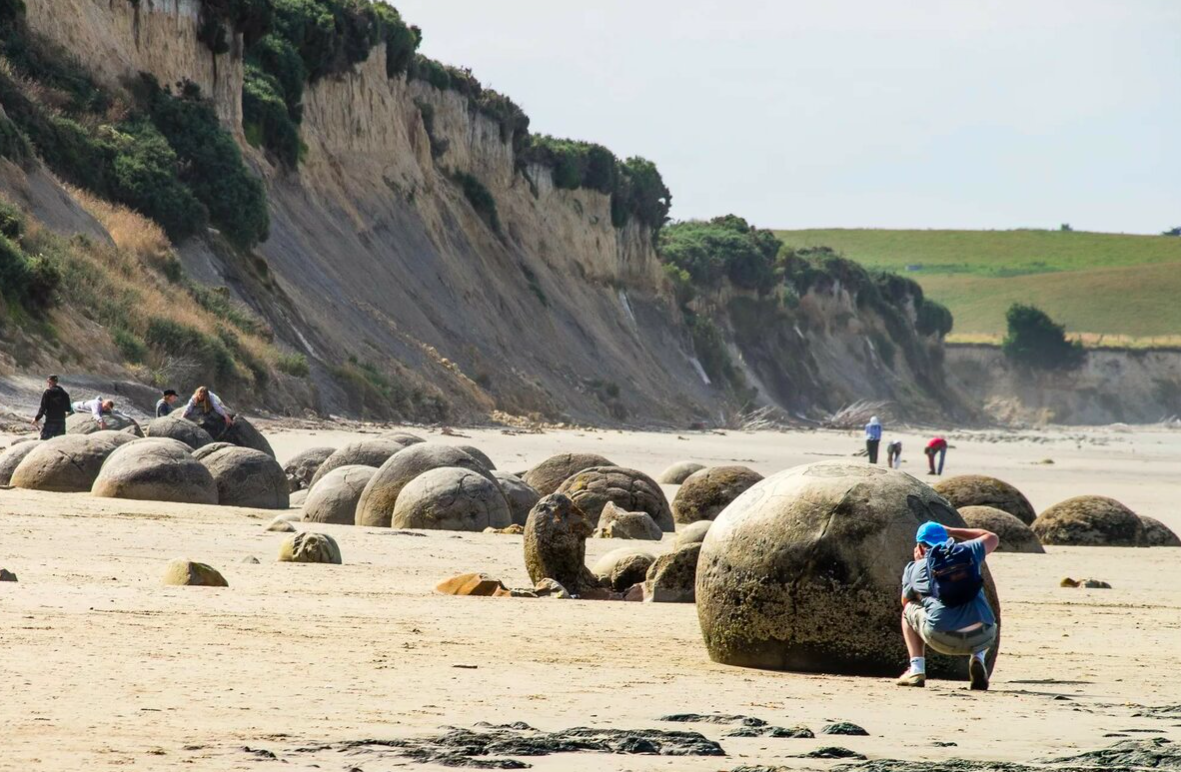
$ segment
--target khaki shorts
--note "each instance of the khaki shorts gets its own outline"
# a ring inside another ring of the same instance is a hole
[[[926,611],[921,603],[907,603],[904,614],[907,624],[916,631],[927,645],[939,653],[955,656],[965,656],[988,650],[996,642],[996,625],[986,625],[968,632],[947,632],[934,630],[928,623]]]

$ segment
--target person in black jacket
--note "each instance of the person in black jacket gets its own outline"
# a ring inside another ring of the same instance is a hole
[[[74,412],[72,408],[70,396],[58,383],[58,376],[52,375],[47,378],[47,387],[42,396],[39,410],[32,423],[40,430],[40,439],[45,440],[64,435],[66,431],[66,417]],[[39,425],[43,417],[45,421],[44,426]]]

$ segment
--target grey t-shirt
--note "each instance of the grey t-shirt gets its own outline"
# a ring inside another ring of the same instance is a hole
[[[903,591],[908,600],[922,603],[926,611],[928,624],[932,629],[942,632],[952,632],[980,623],[995,625],[996,619],[982,590],[973,601],[961,606],[951,607],[944,606],[939,600],[929,597],[930,583],[926,560],[909,563],[904,570],[902,579]],[[987,554],[982,539],[975,539],[963,543],[971,550],[974,559],[979,566],[983,566]]]

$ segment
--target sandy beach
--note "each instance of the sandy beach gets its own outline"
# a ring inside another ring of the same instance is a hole
[[[578,726],[699,731],[725,748],[723,758],[568,753],[519,759],[539,770],[727,770],[754,764],[823,770],[846,762],[796,757],[823,746],[841,746],[874,759],[1030,761],[1108,746],[1121,738],[1178,737],[1181,710],[1153,717],[1142,708],[1178,703],[1181,644],[1181,549],[1047,548],[1047,555],[997,554],[989,558],[1004,607],[1004,638],[991,692],[971,693],[961,683],[933,682],[924,691],[898,689],[889,680],[768,672],[720,666],[708,660],[693,605],[449,597],[432,592],[436,582],[455,574],[482,570],[513,586],[527,586],[520,536],[419,532],[298,524],[333,534],[343,550],[344,566],[275,563],[280,534],[265,532],[270,511],[97,499],[87,495],[1,490],[0,566],[18,574],[19,583],[0,583],[0,769],[355,769],[434,768],[370,748],[339,750],[339,742],[437,735],[441,727],[522,721],[549,732]],[[946,472],[997,475],[1020,488],[1039,511],[1069,496],[1102,493],[1181,531],[1181,430],[1120,428],[952,434]],[[464,429],[460,438],[411,428],[432,441],[479,446],[503,469],[519,472],[555,453],[582,449],[655,475],[675,460],[743,464],[765,473],[858,451],[859,432],[661,433],[562,430],[536,434]],[[663,715],[684,712],[742,714],[785,727],[808,726],[816,739],[727,738],[731,725],[662,723]],[[163,566],[175,556],[208,562],[222,571],[231,585],[226,589],[162,587]],[[269,429],[280,462],[307,447],[346,444],[356,432]],[[905,470],[926,480],[919,434],[903,434]],[[818,731],[833,720],[864,726],[868,737],[829,737]],[[1108,580],[1111,590],[1061,589],[1063,576]],[[624,543],[601,539],[588,541],[588,562]]]

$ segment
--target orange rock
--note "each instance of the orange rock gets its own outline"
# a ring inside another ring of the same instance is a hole
[[[498,595],[500,590],[508,590],[500,581],[482,573],[468,573],[449,578],[436,586],[436,591],[443,594],[462,596],[491,596]]]

